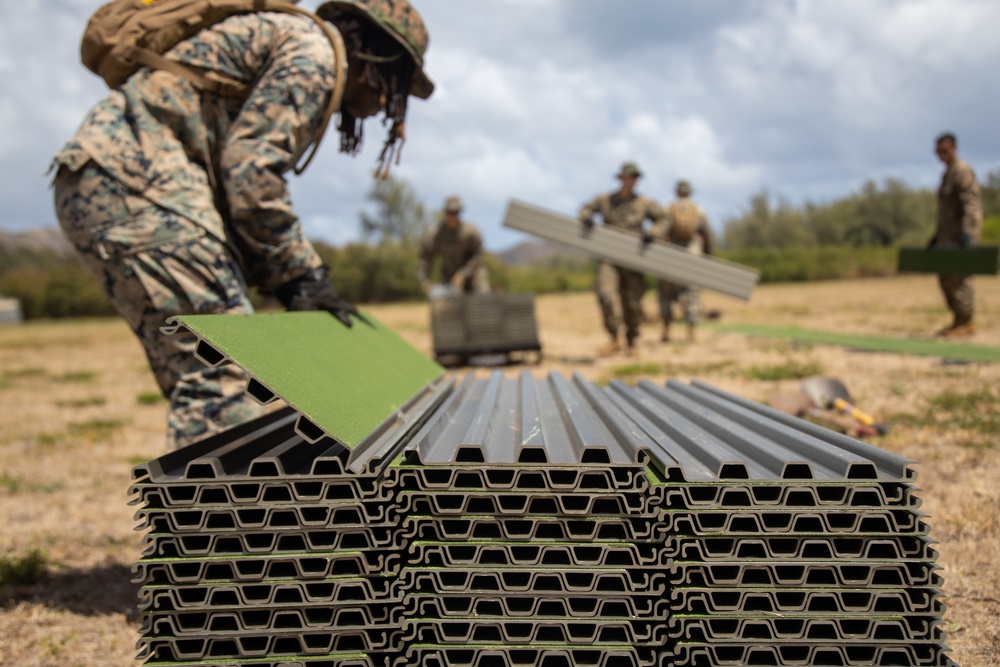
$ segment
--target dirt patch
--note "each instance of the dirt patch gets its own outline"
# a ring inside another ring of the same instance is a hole
[[[0,651],[5,665],[82,666],[132,665],[137,629],[136,590],[128,568],[139,557],[140,539],[126,495],[132,466],[162,454],[165,410],[140,348],[122,322],[111,320],[35,324],[0,329],[0,554],[20,559],[34,550],[44,555],[46,572],[40,581],[0,590]],[[778,389],[795,390],[802,372],[817,370],[843,379],[860,407],[893,426],[891,434],[871,442],[917,461],[923,506],[937,541],[949,607],[945,617],[954,659],[964,667],[1000,666],[1000,470],[1000,437],[995,416],[1000,412],[1000,364],[943,365],[939,359],[853,351],[818,345],[798,345],[702,329],[697,343],[660,343],[658,324],[644,324],[638,358],[615,357],[596,359],[593,353],[605,340],[592,294],[540,296],[537,307],[545,359],[540,366],[509,367],[505,373],[576,373],[599,382],[697,378],[756,400],[765,400]],[[719,309],[724,320],[887,336],[927,336],[948,321],[941,296],[932,277],[903,278],[762,287],[748,304],[706,294],[706,309]],[[422,351],[432,350],[425,304],[369,307],[369,311]],[[979,306],[977,343],[1000,346],[1000,278],[976,278]],[[648,313],[655,314],[655,298],[649,293],[644,304]]]

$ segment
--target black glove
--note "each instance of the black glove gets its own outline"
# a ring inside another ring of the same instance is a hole
[[[288,311],[328,311],[348,327],[352,326],[349,314],[363,319],[356,307],[348,301],[340,296],[328,277],[326,266],[309,271],[304,275],[281,286],[276,290],[276,296]]]
[[[654,239],[652,235],[649,231],[643,230],[641,233],[641,237],[642,245],[646,246],[652,243]]]
[[[592,215],[582,219],[581,218],[581,223],[585,229],[589,230],[593,229],[596,223]]]
[[[967,234],[963,233],[959,240],[959,247],[963,249],[969,248],[972,244],[971,237]]]

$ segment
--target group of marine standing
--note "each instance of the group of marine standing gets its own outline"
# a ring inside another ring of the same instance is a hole
[[[196,339],[192,334],[163,335],[160,329],[170,317],[189,314],[251,314],[250,288],[275,297],[289,310],[326,310],[349,326],[358,310],[339,295],[291,204],[286,175],[304,170],[335,114],[341,152],[356,154],[362,144],[364,119],[381,114],[387,131],[377,171],[384,176],[404,141],[407,104],[411,96],[427,99],[435,87],[422,68],[429,37],[422,19],[406,0],[326,0],[312,14],[282,0],[263,0],[226,16],[208,0],[179,3],[113,0],[94,15],[83,40],[83,61],[107,81],[111,90],[92,110],[53,161],[55,209],[59,224],[143,346],[161,390],[169,400],[168,443],[178,448],[260,415],[263,409],[244,393],[247,377],[233,365],[207,369],[194,355]],[[645,243],[657,238],[706,254],[712,251],[711,235],[703,211],[690,201],[691,186],[680,181],[676,200],[665,208],[634,192],[640,170],[629,162],[618,172],[619,189],[588,202],[579,213],[583,225],[602,223],[641,234]],[[419,277],[429,291],[430,260],[442,256],[445,279],[464,291],[488,291],[480,234],[460,219],[461,201],[448,200],[443,220],[423,242]],[[601,263],[597,270],[597,289],[609,341],[601,353],[635,352],[645,276]],[[940,224],[935,243],[975,244],[979,228],[969,200],[975,180],[965,163],[955,162],[945,140],[942,158],[952,157],[942,188],[942,208],[961,225]],[[681,302],[692,339],[700,310],[697,290],[662,282],[659,286],[664,341],[670,339],[671,304]],[[941,279],[955,316],[953,335],[972,332],[972,290],[966,278]],[[114,40],[149,36],[158,29],[170,39],[123,44]]]

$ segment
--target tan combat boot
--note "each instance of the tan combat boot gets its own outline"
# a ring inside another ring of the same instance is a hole
[[[955,325],[945,332],[943,336],[950,339],[959,338],[964,338],[969,337],[975,334],[975,328],[971,316],[969,317],[957,318]]]
[[[670,324],[664,322],[661,335],[661,342],[666,343],[670,342]]]
[[[597,353],[598,357],[606,357],[611,356],[621,351],[622,348],[617,337],[613,337],[605,344],[598,348]]]
[[[694,343],[696,340],[696,325],[692,323],[689,323],[687,329],[687,341],[690,343]]]

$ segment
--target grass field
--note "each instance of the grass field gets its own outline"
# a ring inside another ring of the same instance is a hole
[[[136,588],[130,581],[130,566],[138,556],[140,541],[126,495],[132,466],[162,454],[165,407],[138,345],[120,320],[95,320],[0,327],[0,664],[19,666],[132,666],[137,631]],[[1000,666],[1000,363],[942,363],[941,358],[858,351],[812,343],[797,343],[705,328],[696,344],[660,344],[657,324],[645,325],[638,358],[594,359],[593,352],[603,341],[594,298],[587,294],[540,296],[538,310],[545,357],[542,367],[527,367],[532,373],[577,371],[596,381],[680,378],[698,378],[756,400],[767,400],[775,391],[794,390],[803,374],[820,373],[839,377],[850,389],[858,405],[893,427],[891,434],[872,442],[918,461],[920,496],[939,549],[948,605],[946,629],[955,660],[964,667]],[[924,338],[947,321],[942,298],[932,277],[899,278],[761,287],[748,305],[708,294],[705,307],[722,310],[721,322],[791,327],[879,337]],[[427,307],[419,305],[371,307],[372,313],[420,349],[430,351]],[[971,342],[1000,347],[1000,278],[977,278],[980,332]],[[652,293],[645,304],[650,314],[656,310]]]

